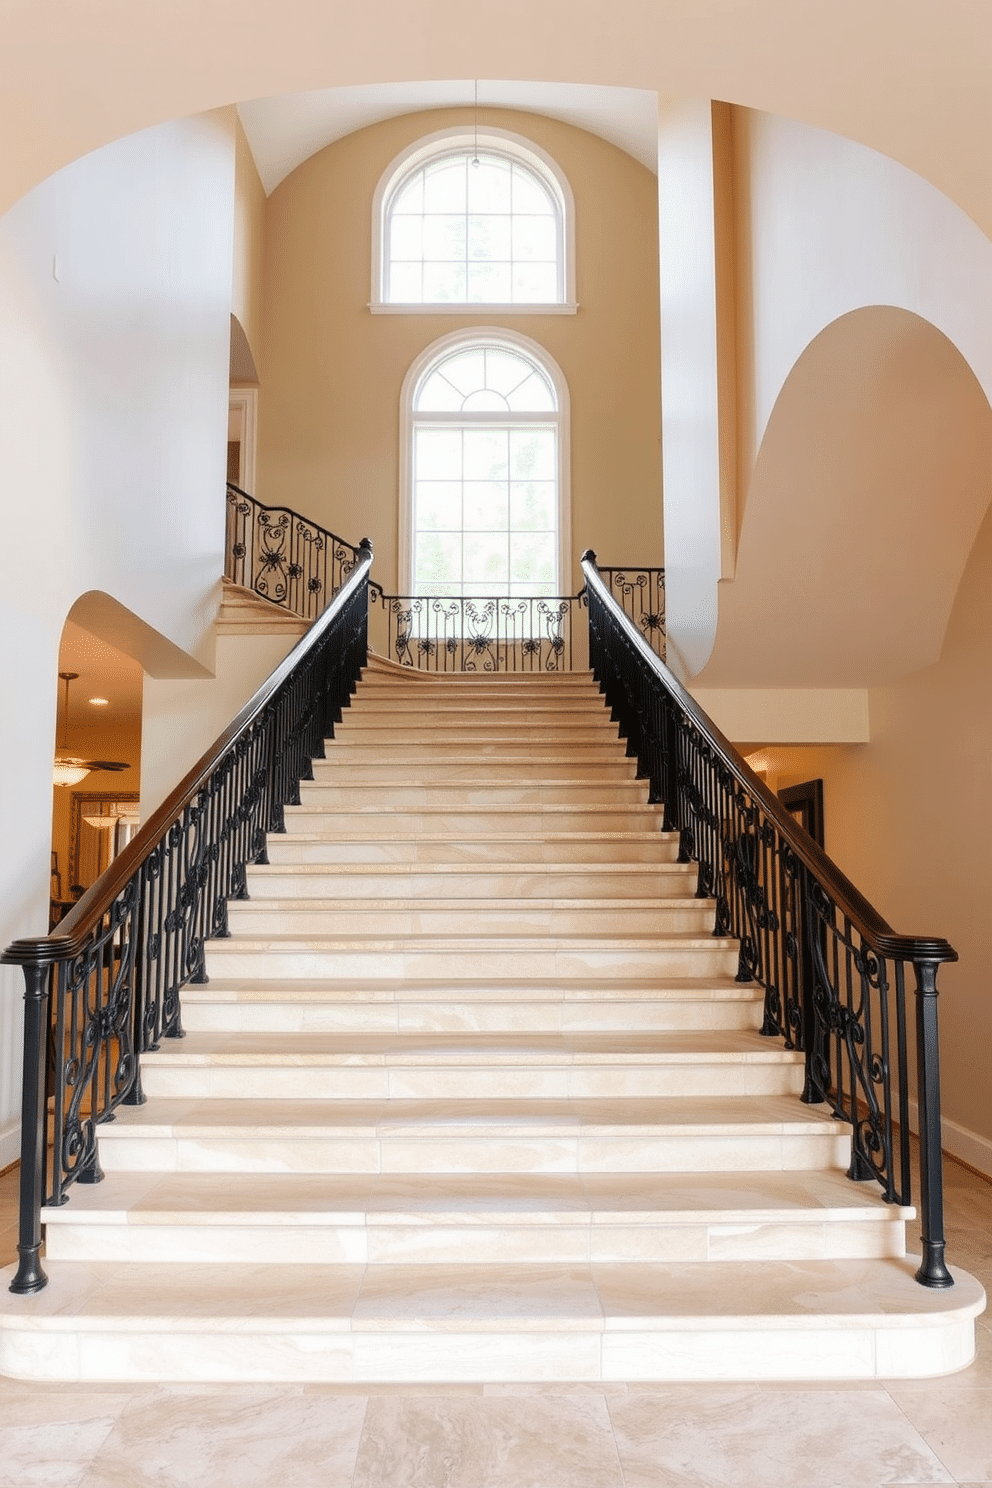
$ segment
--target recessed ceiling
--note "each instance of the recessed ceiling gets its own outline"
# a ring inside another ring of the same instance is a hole
[[[330,143],[371,124],[408,113],[446,107],[473,106],[476,83],[472,79],[339,87],[252,100],[239,105],[240,116],[267,195],[297,166]],[[478,84],[479,108],[503,108],[542,114],[590,131],[627,152],[655,173],[657,169],[657,128],[658,96],[654,91],[593,85],[482,80]]]

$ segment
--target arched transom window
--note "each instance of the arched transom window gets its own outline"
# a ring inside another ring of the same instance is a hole
[[[557,369],[535,349],[496,337],[475,339],[430,358],[413,382],[410,415],[410,538],[413,593],[457,596],[552,595],[560,592],[562,529],[562,399],[565,389]]]
[[[387,172],[377,194],[376,214],[379,239],[379,281],[373,290],[373,308],[435,306],[449,308],[472,305],[571,308],[570,192],[552,163],[511,136],[474,139],[448,135],[421,144]]]

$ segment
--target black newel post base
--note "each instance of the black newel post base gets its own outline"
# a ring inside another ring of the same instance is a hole
[[[933,1288],[949,1288],[955,1284],[944,1260],[942,1165],[936,977],[938,963],[930,961],[915,962],[918,1099],[920,1142],[920,1205],[922,1240],[922,1262],[915,1279],[922,1285]]]
[[[49,1281],[40,1261],[42,1188],[46,1134],[45,1082],[50,971],[49,966],[25,964],[22,1131],[19,1206],[18,1269],[9,1289],[14,1294],[30,1294],[42,1289]]]

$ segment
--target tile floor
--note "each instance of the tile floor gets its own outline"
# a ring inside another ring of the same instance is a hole
[[[936,1381],[832,1385],[428,1386],[361,1387],[36,1385],[0,1378],[0,1488],[337,1488],[879,1488],[883,1485],[975,1485],[992,1483],[992,1328],[988,1315],[977,1323],[978,1358],[968,1370]],[[950,1259],[978,1276],[992,1295],[992,1186],[951,1161],[945,1174]],[[15,1259],[16,1170],[0,1176],[0,1267]]]

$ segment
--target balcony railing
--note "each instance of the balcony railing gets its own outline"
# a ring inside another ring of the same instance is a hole
[[[354,570],[360,550],[332,532],[286,508],[266,506],[240,488],[228,482],[226,490],[227,508],[225,574],[231,581],[310,621],[317,618]]]

